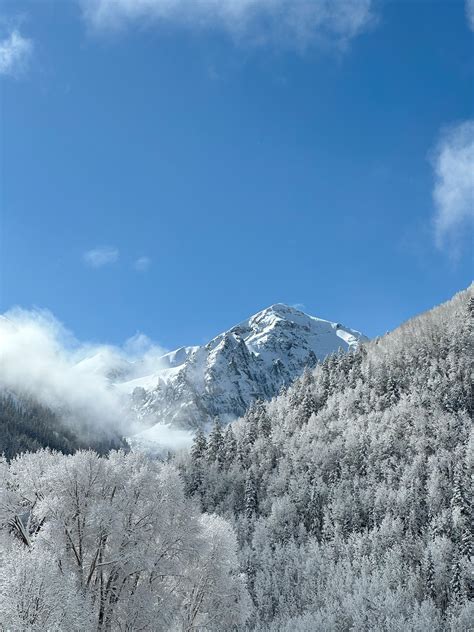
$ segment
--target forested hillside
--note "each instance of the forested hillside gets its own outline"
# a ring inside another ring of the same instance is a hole
[[[472,349],[469,304],[472,287],[445,304],[402,325],[399,329],[349,354],[331,356],[274,400],[253,406],[242,420],[223,430],[217,422],[208,439],[198,434],[190,456],[180,463],[188,495],[199,498],[204,511],[224,516],[234,525],[238,536],[241,568],[246,574],[253,605],[249,623],[252,630],[277,630],[283,632],[349,630],[426,631],[471,629],[474,613],[470,604],[469,557],[472,551],[470,468],[472,460],[471,427],[472,403],[470,372]]]
[[[40,404],[34,398],[23,395],[19,396],[11,392],[5,391],[0,394],[0,453],[9,459],[18,454],[28,451],[34,451],[46,447],[68,454],[83,448],[91,448],[100,453],[105,453],[112,449],[125,448],[126,444],[118,434],[101,428],[94,424],[84,422],[84,420],[73,419],[71,415],[66,415],[68,421],[60,414],[47,407]]]

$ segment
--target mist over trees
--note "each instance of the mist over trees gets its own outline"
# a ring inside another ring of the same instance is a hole
[[[374,631],[400,632],[465,631],[472,629],[472,491],[471,484],[473,403],[471,385],[472,331],[468,289],[444,305],[409,321],[393,332],[350,353],[330,356],[270,402],[258,402],[238,421],[224,428],[217,419],[208,437],[198,432],[191,450],[163,463],[139,453],[111,452],[105,457],[88,450],[69,455],[43,450],[0,461],[0,630],[98,630],[290,632]]]
[[[116,430],[106,427],[104,428],[92,421],[76,417],[69,411],[64,414],[58,413],[50,407],[41,404],[34,397],[23,394],[19,395],[11,391],[4,391],[0,396],[0,448],[4,456],[9,459],[22,452],[33,451],[48,447],[66,454],[70,454],[79,449],[91,448],[99,453],[104,454],[110,450],[119,448],[128,449],[128,445]]]

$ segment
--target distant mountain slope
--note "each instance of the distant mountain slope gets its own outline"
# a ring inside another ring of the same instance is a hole
[[[307,366],[311,367],[331,353],[357,348],[359,342],[367,340],[361,333],[336,323],[310,316],[294,308],[281,304],[275,304],[219,335],[203,346],[185,347],[161,357],[160,369],[153,374],[115,383],[116,388],[132,395],[135,410],[143,418],[186,428],[203,427],[217,415],[225,422],[242,415],[251,403],[259,399],[270,399],[302,373]]]
[[[0,454],[9,459],[22,452],[33,451],[46,447],[68,454],[80,449],[91,448],[102,454],[106,453],[111,449],[127,449],[127,445],[119,435],[112,432],[106,433],[92,424],[86,424],[83,419],[75,424],[65,422],[60,413],[40,404],[33,398],[24,394],[18,395],[8,391],[2,391],[0,395]]]

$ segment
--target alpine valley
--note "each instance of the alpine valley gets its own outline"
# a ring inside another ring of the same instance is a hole
[[[331,354],[357,349],[360,343],[368,340],[361,333],[337,323],[310,316],[289,305],[275,304],[215,337],[205,345],[182,347],[174,351],[154,353],[152,358],[145,354],[132,357],[112,347],[102,347],[68,363],[46,350],[57,346],[55,341],[45,344],[44,331],[40,328],[38,349],[30,344],[19,369],[12,382],[11,367],[16,365],[18,350],[12,349],[11,357],[6,353],[0,372],[0,414],[9,421],[1,426],[4,449],[7,456],[29,449],[44,447],[69,451],[89,445],[98,451],[123,445],[122,435],[134,447],[159,452],[189,444],[196,429],[209,430],[216,416],[224,424],[241,417],[254,401],[271,399],[303,373]],[[22,325],[4,318],[1,323],[5,349],[16,336],[23,339]],[[32,380],[27,369],[37,361],[39,365]],[[67,397],[67,383],[73,381],[73,397]],[[44,356],[55,356],[43,366]],[[50,374],[59,373],[51,383]],[[38,385],[37,373],[43,376]],[[53,391],[54,397],[43,395]],[[27,353],[35,357],[29,361]]]
[[[172,417],[167,431],[193,434],[185,427],[196,426],[191,450],[178,450],[167,458],[150,458],[148,449],[114,450],[122,437],[96,437],[93,425],[79,427],[87,417],[84,398],[62,400],[82,405],[68,421],[61,406],[55,412],[11,391],[0,410],[1,439],[7,458],[0,461],[0,630],[111,632],[115,630],[233,632],[466,632],[472,628],[473,612],[471,596],[472,512],[470,472],[472,465],[472,291],[471,287],[443,305],[414,318],[387,335],[361,345],[363,336],[338,324],[316,319],[283,305],[274,305],[201,347],[186,348],[161,356],[156,373],[136,376],[148,363],[114,356],[110,350],[92,354],[71,367],[62,363],[59,377],[49,365],[51,384],[70,391],[68,373],[95,394],[105,415],[106,400],[94,386],[102,380],[108,394],[123,394],[116,401],[133,402],[142,424],[154,424],[131,439],[132,444],[158,439],[163,452],[166,412]],[[202,431],[214,414],[229,420],[250,404],[242,416],[223,427],[217,416],[209,432]],[[38,449],[44,444],[57,451]]]

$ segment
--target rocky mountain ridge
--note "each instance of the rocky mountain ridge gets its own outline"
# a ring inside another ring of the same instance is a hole
[[[363,334],[337,323],[310,316],[293,307],[282,304],[275,304],[215,337],[205,345],[180,348],[159,358],[158,368],[153,374],[116,382],[114,387],[131,396],[133,409],[147,425],[165,424],[186,429],[206,427],[216,415],[225,423],[242,415],[252,402],[258,399],[270,399],[302,373],[306,367],[311,367],[331,353],[351,350],[367,339]]]

